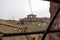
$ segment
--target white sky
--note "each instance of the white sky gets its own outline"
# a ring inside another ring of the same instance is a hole
[[[29,0],[4,0],[0,0],[0,19],[14,19],[18,20],[19,18],[23,18],[27,16],[29,14],[31,14],[30,5],[29,4]],[[50,17],[49,10],[49,2],[44,1],[44,2],[40,0],[30,0],[31,1],[32,11],[33,9],[33,14],[35,14],[39,17]]]

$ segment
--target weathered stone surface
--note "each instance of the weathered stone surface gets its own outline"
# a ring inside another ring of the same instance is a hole
[[[57,10],[60,6],[60,4],[58,3],[50,2],[50,14],[51,14],[50,18],[52,19]],[[54,22],[52,26],[53,31],[54,30],[58,30],[59,29],[60,31],[60,11]],[[60,40],[60,35],[59,37],[60,34],[59,33],[55,33],[50,35],[50,40]]]

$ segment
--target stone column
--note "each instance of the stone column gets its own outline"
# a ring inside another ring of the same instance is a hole
[[[60,4],[58,3],[50,2],[50,16],[51,14],[50,19],[52,19],[58,8],[59,6],[60,8]],[[52,26],[51,30],[58,30],[59,29],[60,31],[60,11],[59,14],[55,20]],[[57,33],[51,33],[50,38],[50,40],[60,40],[60,36],[59,32]]]

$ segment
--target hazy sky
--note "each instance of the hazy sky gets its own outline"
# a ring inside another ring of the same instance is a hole
[[[26,17],[26,15],[31,14],[30,5],[29,4],[29,0],[4,0],[0,0],[0,19],[17,19]],[[30,0],[31,1],[32,11],[33,9],[33,14],[35,14],[39,17],[49,17],[50,16],[49,11],[49,2],[38,0]]]

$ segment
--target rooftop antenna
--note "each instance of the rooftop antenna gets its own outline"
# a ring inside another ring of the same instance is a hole
[[[31,1],[29,0],[29,7],[30,5],[31,14],[33,14],[32,6],[31,5]],[[32,24],[32,19],[30,17],[30,24]]]
[[[31,1],[29,0],[30,9],[32,14],[33,14],[32,6],[31,5]]]

